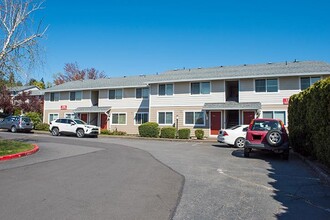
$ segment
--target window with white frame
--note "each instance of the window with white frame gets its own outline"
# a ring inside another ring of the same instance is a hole
[[[281,120],[285,125],[286,123],[286,112],[284,111],[263,111],[263,118],[270,118],[277,119]]]
[[[123,95],[123,90],[121,89],[111,89],[113,90],[109,90],[109,99],[122,99]]]
[[[159,84],[159,96],[172,96],[173,94],[173,84]]]
[[[201,126],[205,125],[205,112],[196,111],[188,111],[186,112],[185,113],[185,124],[188,125],[192,125]]]
[[[50,122],[59,118],[59,114],[57,113],[52,113],[48,114],[49,123]]]
[[[167,125],[172,125],[173,123],[173,112],[158,112],[158,124]]]
[[[305,90],[306,89],[312,85],[316,82],[320,80],[322,78],[320,77],[302,77],[300,78],[301,90]]]
[[[53,93],[50,93],[50,101],[52,102],[59,101],[59,96],[61,95],[57,92]]]
[[[149,88],[137,88],[136,91],[136,97],[137,99],[144,98],[144,99],[149,98]]]
[[[126,124],[126,113],[112,113],[112,124],[122,124],[122,125]]]
[[[73,113],[65,113],[64,116],[65,118],[74,119],[75,119],[75,114]]]
[[[142,124],[148,122],[148,113],[140,112],[139,112],[135,114],[135,124]]]
[[[210,82],[198,82],[196,83],[191,83],[191,93],[192,95],[201,94],[210,94]]]
[[[255,80],[255,92],[278,92],[278,80],[276,79],[259,79]]]
[[[81,101],[82,97],[82,92],[80,91],[76,91],[74,92],[70,92],[70,101]]]

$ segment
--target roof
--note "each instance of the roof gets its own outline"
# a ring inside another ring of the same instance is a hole
[[[18,92],[19,92],[27,90],[34,88],[36,88],[40,89],[34,85],[30,85],[28,86],[20,86],[8,87],[8,90],[11,92],[15,92],[13,91]]]
[[[73,111],[75,112],[73,113],[99,113],[99,112],[103,113],[108,112],[111,108],[110,106],[106,107],[90,106],[92,107],[79,107]]]
[[[254,109],[256,110],[261,109],[261,103],[259,102],[247,102],[243,103],[233,102],[227,102],[223,103],[205,103],[203,107],[203,110],[242,110],[247,110]]]
[[[185,69],[168,71],[161,74],[123,77],[100,79],[93,80],[73,81],[46,89],[45,92],[66,91],[99,89],[120,88],[131,88],[146,87],[150,84],[172,82],[182,82],[195,81],[216,80],[237,79],[252,78],[278,77],[287,76],[319,75],[330,75],[330,64],[318,61],[297,61],[295,62],[269,63],[267,64],[242,65],[238,66],[221,66],[209,68],[205,68]]]

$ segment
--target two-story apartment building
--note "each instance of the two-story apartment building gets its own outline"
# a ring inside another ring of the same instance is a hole
[[[139,125],[148,121],[156,122],[161,126],[175,126],[179,128],[204,129],[207,135],[216,135],[219,129],[228,127],[238,124],[249,124],[254,117],[276,118],[281,119],[287,124],[287,110],[289,97],[307,88],[315,82],[330,75],[330,64],[322,62],[315,62],[290,62],[235,66],[173,70],[161,74],[78,81],[74,81],[50,88],[45,91],[44,122],[48,123],[58,117],[72,117],[77,116],[91,124],[100,126],[104,129],[117,129],[132,134],[137,134]]]

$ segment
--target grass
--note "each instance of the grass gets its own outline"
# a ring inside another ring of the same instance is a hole
[[[35,147],[31,144],[26,143],[17,141],[7,140],[0,140],[0,156],[2,156],[14,154],[31,150]]]

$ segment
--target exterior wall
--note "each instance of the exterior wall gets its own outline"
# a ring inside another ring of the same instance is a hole
[[[123,89],[123,98],[121,99],[109,99],[109,90],[100,90],[99,95],[99,105],[100,107],[105,106],[110,106],[113,108],[148,108],[149,106],[149,99],[137,99],[135,93],[135,88],[125,88],[127,89]]]
[[[89,91],[82,91],[82,100],[80,101],[70,101],[70,92],[60,92],[60,94],[59,101],[50,102],[50,93],[45,93],[44,107],[47,110],[60,110],[62,104],[67,106],[67,109],[73,110],[79,107],[88,107],[92,106],[91,99],[91,92]]]
[[[203,106],[207,102],[225,102],[224,84],[224,80],[219,80],[215,81],[211,81],[211,94],[191,95],[190,92],[190,82],[184,82],[174,83],[174,92],[173,96],[158,96],[158,84],[151,85],[150,90],[150,107],[171,106]],[[209,81],[204,81],[207,82]]]
[[[112,108],[110,112],[110,117],[108,123],[108,128],[109,130],[113,130],[117,129],[119,131],[124,131],[128,133],[126,134],[138,134],[138,128],[139,124],[135,124],[135,114],[138,112],[144,113],[149,111],[148,108]],[[115,113],[126,113],[126,124],[122,125],[116,124],[112,124],[112,114]]]
[[[278,92],[255,92],[255,80],[253,79],[242,79],[241,78],[240,83],[239,102],[260,102],[263,104],[279,104],[283,102],[283,98],[288,98],[292,95],[300,92],[299,86],[300,82],[300,78],[298,77],[281,77],[283,78],[278,78]]]

